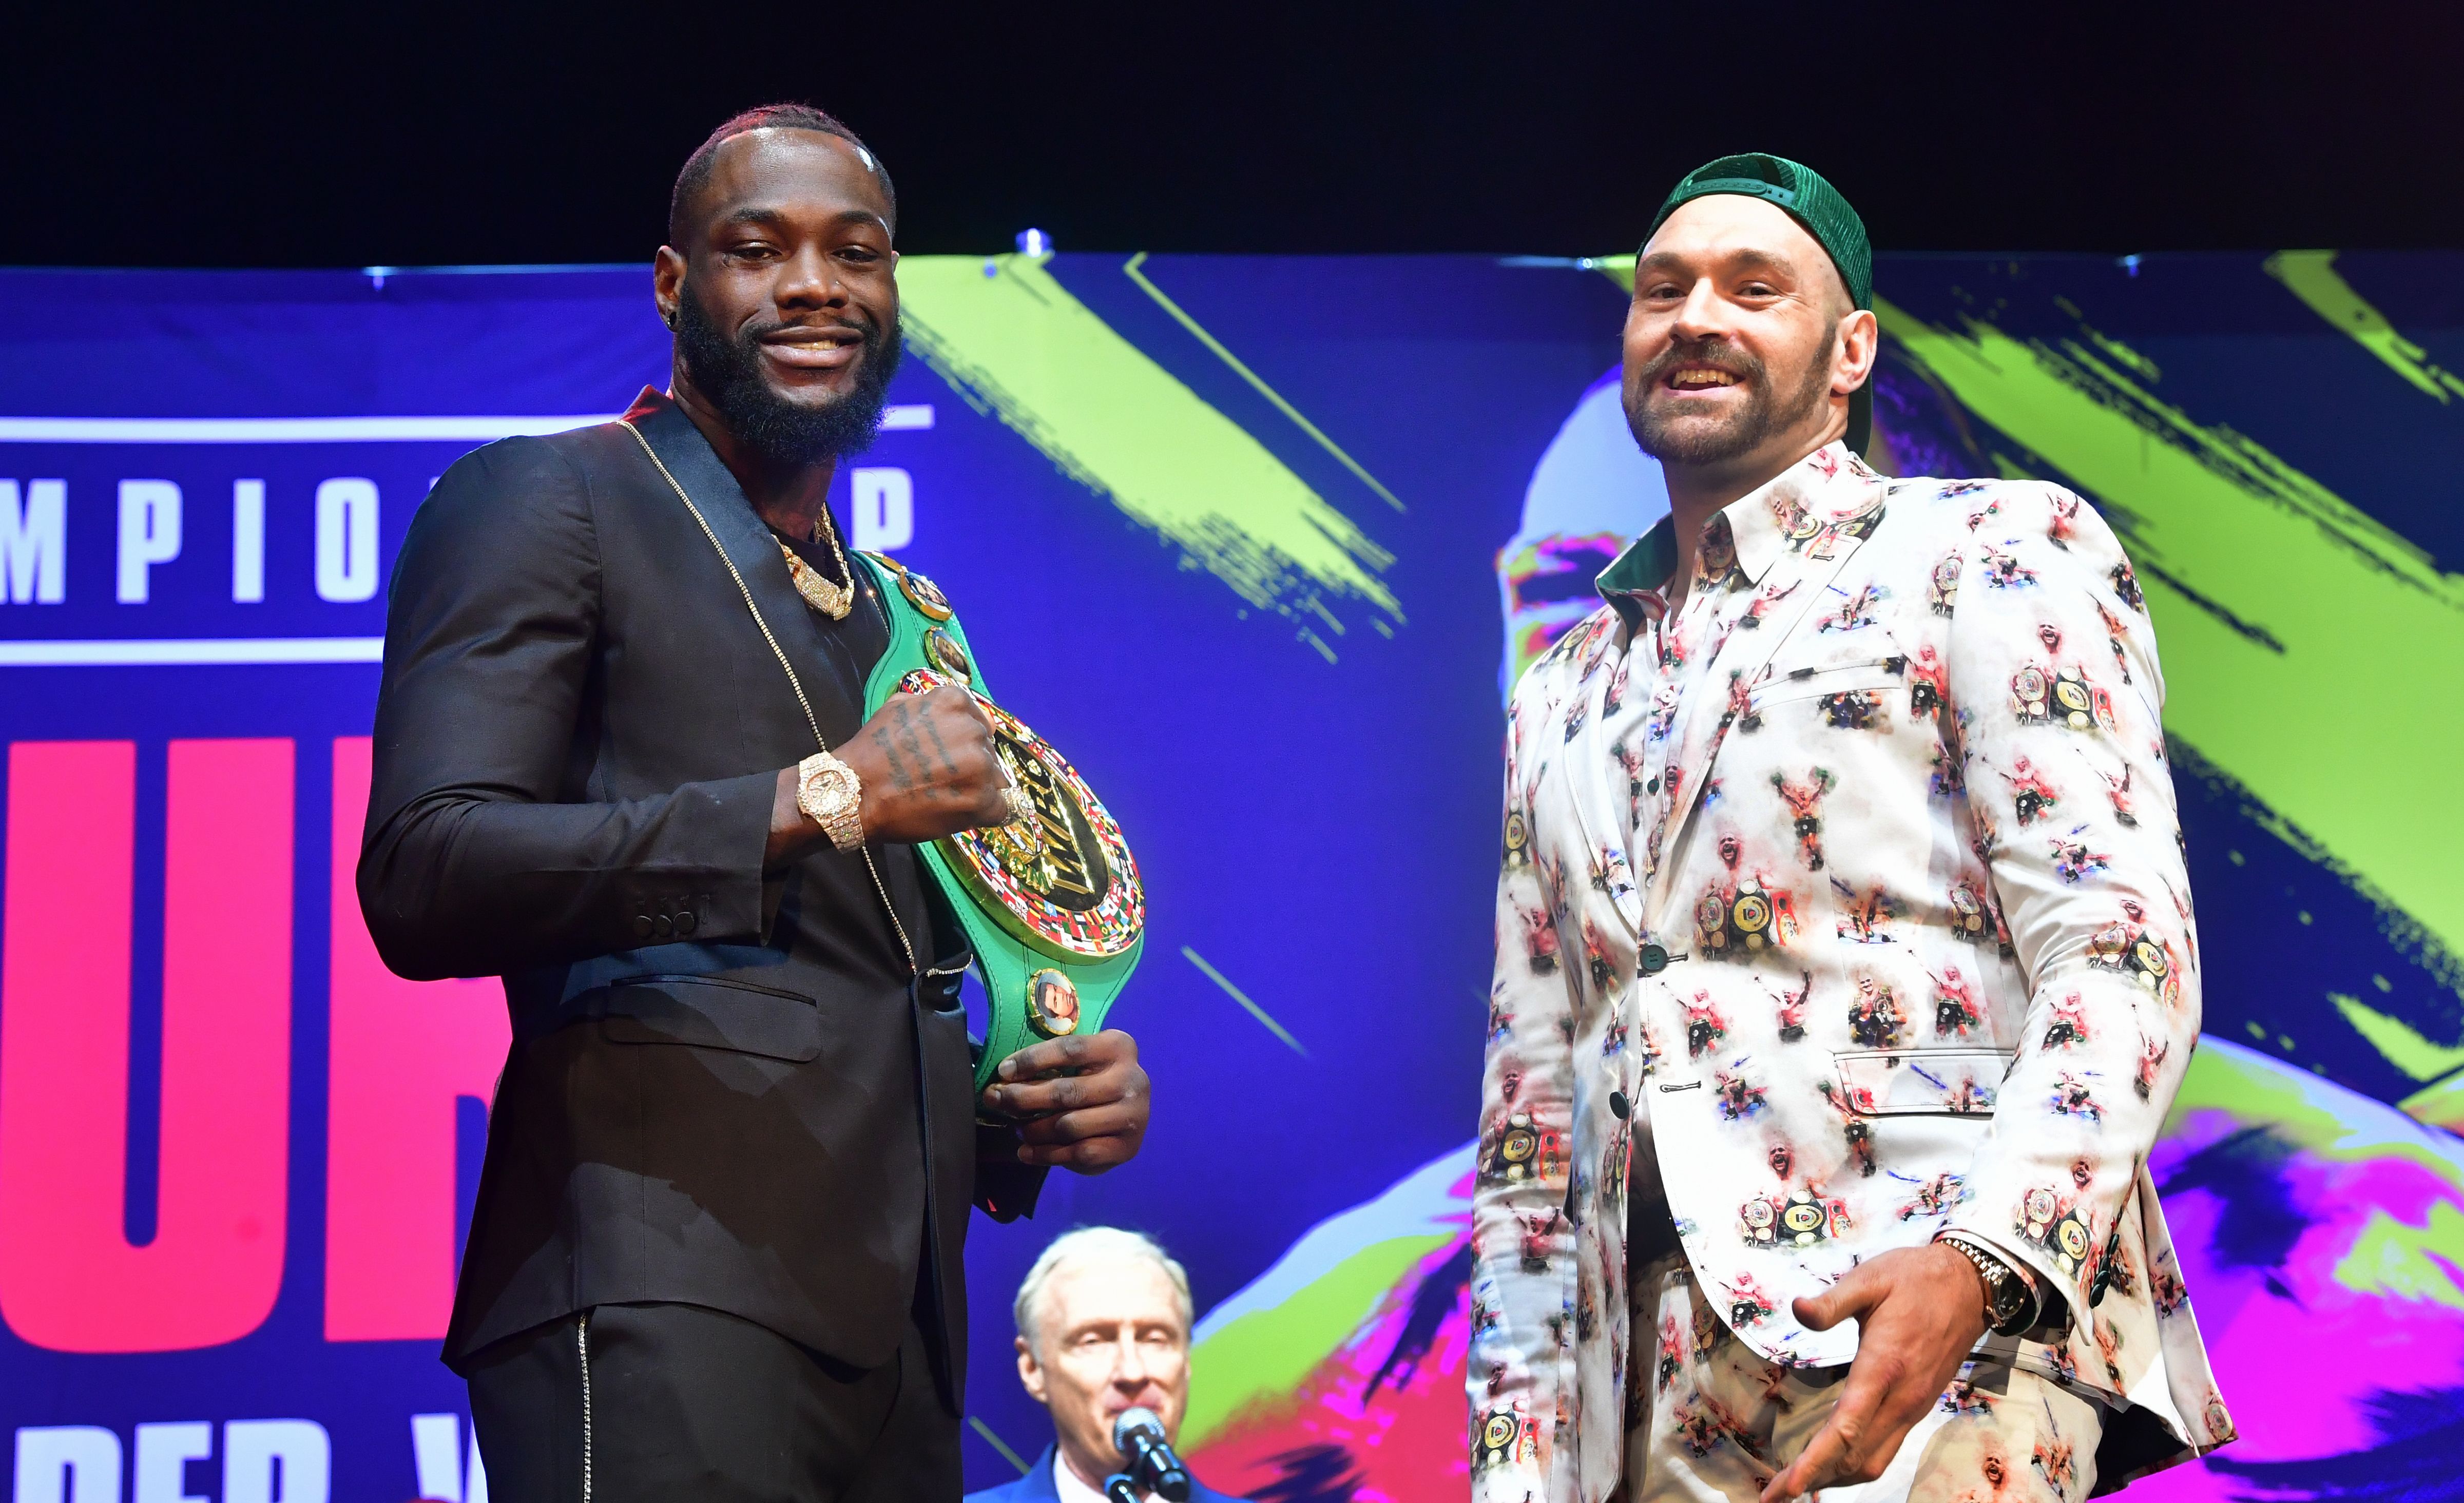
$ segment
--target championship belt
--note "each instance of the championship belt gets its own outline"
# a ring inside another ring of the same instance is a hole
[[[1004,1058],[1040,1040],[1094,1030],[1136,966],[1144,944],[1145,896],[1137,870],[1118,826],[1071,764],[1020,720],[988,697],[955,610],[932,582],[881,554],[848,553],[870,574],[890,626],[890,643],[865,685],[867,718],[895,695],[952,685],[969,690],[993,726],[996,753],[1032,807],[1025,820],[954,834],[915,848],[922,866],[966,932],[989,997],[991,1020],[975,1084],[979,1095]]]

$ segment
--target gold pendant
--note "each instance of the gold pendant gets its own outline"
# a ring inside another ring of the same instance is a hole
[[[796,589],[809,606],[835,620],[845,620],[852,608],[853,590],[850,586],[838,585],[825,578],[782,542],[781,546]]]

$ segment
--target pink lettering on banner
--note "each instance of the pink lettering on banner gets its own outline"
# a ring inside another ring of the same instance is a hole
[[[371,742],[364,737],[335,740],[331,892],[331,1039],[324,1335],[328,1340],[436,1339],[447,1332],[455,1278],[455,1100],[466,1095],[489,1102],[511,1044],[502,985],[494,980],[407,982],[385,968],[363,923],[354,880],[371,778]]]
[[[154,1239],[137,1248],[124,1237],[136,757],[132,742],[16,742],[10,746],[6,908],[0,962],[0,1315],[20,1338],[47,1349],[96,1354],[185,1350],[233,1341],[257,1328],[272,1310],[281,1281],[286,1237],[295,746],[288,739],[171,741],[166,804],[159,1200]]]

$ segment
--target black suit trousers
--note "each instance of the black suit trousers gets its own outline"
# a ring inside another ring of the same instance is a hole
[[[924,1336],[912,1321],[893,1359],[874,1369],[856,1368],[737,1316],[691,1304],[607,1304],[504,1339],[472,1355],[466,1364],[474,1426],[495,1503],[958,1503],[962,1489],[957,1419],[936,1395]]]

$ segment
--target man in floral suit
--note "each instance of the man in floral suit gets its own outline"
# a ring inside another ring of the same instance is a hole
[[[2197,941],[2159,714],[2164,692],[2151,627],[2130,564],[2094,509],[2042,482],[1884,479],[1863,462],[1877,337],[1864,229],[1831,185],[1797,164],[1758,154],[1718,160],[1678,185],[1639,256],[1624,339],[1624,405],[1639,443],[1663,464],[1673,513],[1599,577],[1606,605],[1528,672],[1511,702],[1496,971],[1483,1098],[1469,1377],[1473,1496],[1485,1501],[1840,1496],[2072,1502],[2231,1439],[2145,1160],[2196,1042],[2200,1009]]]

